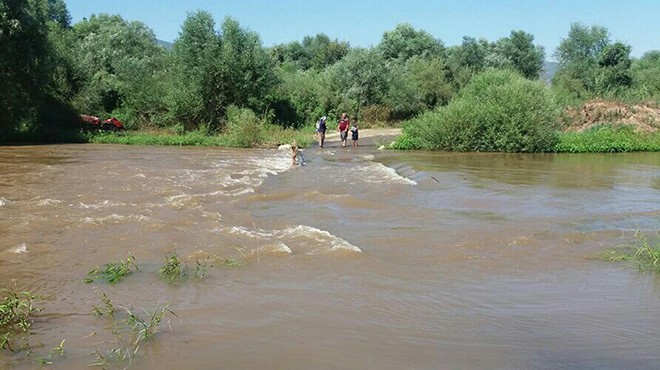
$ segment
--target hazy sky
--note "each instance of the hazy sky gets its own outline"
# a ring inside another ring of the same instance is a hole
[[[74,23],[93,14],[108,13],[121,15],[125,20],[140,20],[154,31],[158,40],[175,41],[188,13],[203,9],[212,14],[218,28],[226,16],[230,16],[243,26],[259,34],[264,46],[302,40],[304,36],[324,33],[331,38],[349,42],[351,46],[368,47],[379,43],[384,32],[393,29],[397,24],[408,23],[417,29],[422,29],[443,41],[447,46],[460,44],[463,36],[482,37],[492,41],[509,35],[512,30],[523,30],[534,35],[536,43],[544,46],[549,59],[561,40],[567,35],[571,23],[577,22],[587,25],[607,26],[612,40],[625,42],[632,46],[632,55],[638,57],[648,50],[660,49],[660,0],[438,0],[198,0],[131,1],[127,0],[65,0]]]

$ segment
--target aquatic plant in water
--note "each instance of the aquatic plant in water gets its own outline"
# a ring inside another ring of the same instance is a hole
[[[20,335],[24,342],[22,349],[29,349],[29,329],[31,325],[30,316],[40,310],[33,306],[33,302],[36,297],[27,291],[19,292],[14,289],[0,289],[0,348],[15,351],[13,344],[15,335]]]
[[[125,306],[120,306],[125,314],[123,315],[115,310],[115,306],[103,292],[102,297],[102,303],[106,310],[113,312],[107,316],[112,320],[106,332],[112,335],[115,340],[98,344],[109,344],[110,348],[103,350],[97,346],[92,354],[94,360],[89,366],[97,366],[105,369],[111,367],[126,368],[126,363],[131,364],[138,352],[142,343],[153,339],[163,319],[167,318],[168,326],[172,329],[168,314],[178,317],[173,311],[169,309],[169,305],[162,306],[158,306],[151,312],[143,310],[146,316],[141,316],[132,310]],[[94,306],[94,310],[95,314],[101,310]]]
[[[631,245],[624,245],[604,251],[601,256],[605,260],[613,262],[624,261],[629,261],[637,265],[640,270],[650,271],[660,275],[660,234],[656,239],[654,246],[645,235],[638,230],[635,234],[635,244]]]
[[[127,259],[123,261],[113,262],[106,264],[104,268],[98,266],[87,274],[93,277],[84,280],[85,283],[90,283],[98,279],[102,279],[112,284],[120,280],[131,273],[133,269],[137,271],[139,270],[138,266],[135,263],[135,258],[130,255]]]

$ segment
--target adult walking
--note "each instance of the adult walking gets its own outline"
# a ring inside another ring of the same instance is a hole
[[[342,143],[342,147],[345,147],[347,142],[349,126],[350,125],[350,121],[346,113],[342,113],[341,117],[338,124],[338,130],[340,134],[340,138]]]

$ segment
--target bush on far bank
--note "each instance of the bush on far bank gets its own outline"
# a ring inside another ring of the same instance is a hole
[[[497,152],[539,152],[552,151],[557,140],[556,136],[559,120],[559,109],[549,88],[540,81],[531,81],[512,71],[492,69],[476,76],[448,105],[426,113],[408,121],[404,125],[403,134],[392,147],[402,149],[415,149],[457,151]]]

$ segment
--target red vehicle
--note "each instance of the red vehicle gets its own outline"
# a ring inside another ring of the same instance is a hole
[[[98,117],[89,115],[81,115],[81,119],[84,124],[86,128],[98,129],[106,131],[121,131],[125,130],[124,126],[117,118],[112,117],[103,121]]]

